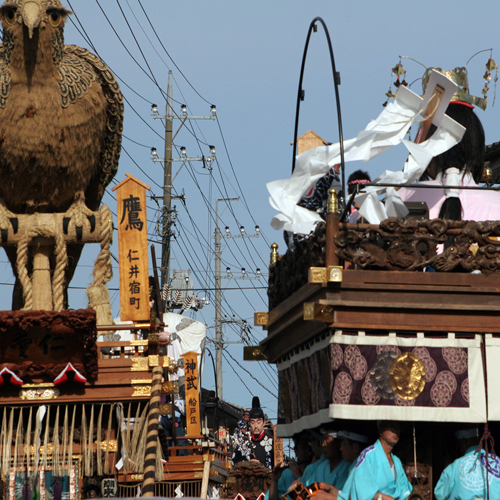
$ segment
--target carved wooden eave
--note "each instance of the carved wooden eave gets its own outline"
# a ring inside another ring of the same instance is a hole
[[[341,282],[310,283],[306,284],[270,311],[266,327],[269,336],[260,343],[266,352],[269,362],[274,363],[288,353],[313,339],[329,328],[348,330],[378,330],[383,331],[439,333],[454,332],[458,334],[483,332],[500,333],[500,274],[438,273],[357,270],[345,269]],[[304,319],[304,310],[311,303],[317,319]]]

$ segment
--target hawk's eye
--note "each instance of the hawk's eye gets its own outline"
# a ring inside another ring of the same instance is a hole
[[[10,25],[14,24],[16,20],[16,9],[12,7],[7,6],[2,9],[3,18],[4,18],[6,22]]]
[[[52,26],[57,27],[61,22],[62,16],[60,12],[56,10],[52,10],[48,12],[49,19]]]

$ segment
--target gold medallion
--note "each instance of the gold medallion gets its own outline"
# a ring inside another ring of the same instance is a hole
[[[402,399],[407,400],[412,400],[421,394],[425,386],[426,380],[425,368],[420,358],[412,352],[405,352],[397,357],[391,364],[389,372],[389,377],[392,388],[397,395]]]

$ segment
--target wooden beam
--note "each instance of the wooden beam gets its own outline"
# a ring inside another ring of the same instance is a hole
[[[34,257],[33,260],[33,273],[32,277],[33,297],[33,310],[45,310],[49,311],[53,310],[52,289],[50,262],[50,256],[52,252],[52,247],[49,245],[42,244],[44,245],[38,245],[33,248]]]
[[[342,283],[306,284],[269,313],[268,336],[260,344],[265,347],[269,362],[273,363],[295,349],[319,336],[330,328],[338,329],[404,331],[410,333],[421,331],[435,332],[474,333],[480,332],[500,333],[500,278],[500,274],[480,275],[465,273],[433,273],[385,271],[344,270]],[[318,310],[326,306],[331,313],[331,322],[325,323],[315,320],[304,321],[304,303],[314,304]]]
[[[18,225],[18,229],[16,233],[9,229],[6,241],[0,241],[0,246],[6,246],[17,245],[24,239],[26,232],[28,234],[38,228],[42,232],[46,232],[54,234],[58,232],[62,234],[65,242],[71,244],[99,243],[101,240],[101,224],[99,212],[94,212],[95,222],[95,228],[92,232],[90,222],[87,217],[83,217],[83,231],[82,238],[78,240],[74,227],[70,226],[67,234],[63,234],[63,225],[64,213],[47,213],[21,214],[17,215]],[[32,239],[32,245],[54,245],[54,239],[37,236]]]

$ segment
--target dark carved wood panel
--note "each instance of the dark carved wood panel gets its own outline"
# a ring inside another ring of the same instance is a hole
[[[288,250],[270,269],[268,294],[269,298],[269,309],[271,310],[306,283],[308,278],[308,271],[309,267],[325,267],[325,245],[326,239],[325,230],[326,226],[325,223],[318,223],[315,232],[310,237],[299,243],[297,247],[294,251]]]
[[[338,248],[337,255],[363,269],[372,268],[391,270],[421,270],[429,266],[439,272],[459,271],[464,272],[480,271],[485,272],[498,272],[500,268],[500,221],[477,222],[471,221],[457,221],[437,219],[425,220],[390,218],[378,225],[362,225],[344,224],[341,230],[335,237],[335,242]],[[443,250],[443,246],[448,240],[449,246]]]

